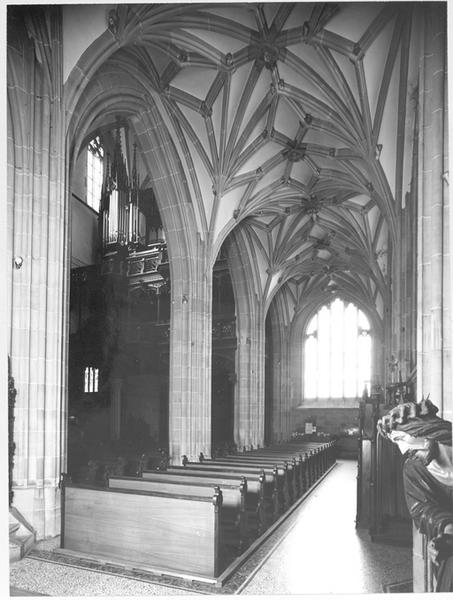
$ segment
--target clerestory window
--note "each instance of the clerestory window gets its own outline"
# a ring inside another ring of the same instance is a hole
[[[97,212],[99,212],[102,189],[103,179],[104,150],[99,137],[96,137],[89,143],[87,151],[87,204]]]
[[[369,322],[364,313],[351,303],[345,303],[338,298],[330,304],[322,307],[308,324],[304,345],[304,395],[305,399],[328,398],[352,398],[361,396],[365,386],[369,387],[371,372],[371,339]]]

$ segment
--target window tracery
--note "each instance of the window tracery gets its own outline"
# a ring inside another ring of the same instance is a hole
[[[349,398],[361,396],[365,386],[369,387],[371,372],[371,341],[370,325],[364,313],[351,303],[346,303],[337,298],[331,304],[323,306],[311,320],[306,330],[304,345],[304,397],[308,399],[327,398]]]

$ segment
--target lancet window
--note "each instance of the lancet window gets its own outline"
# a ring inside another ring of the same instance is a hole
[[[87,157],[87,175],[86,179],[87,183],[87,204],[97,212],[99,212],[103,181],[104,173],[104,150],[99,137],[99,135],[88,144]]]

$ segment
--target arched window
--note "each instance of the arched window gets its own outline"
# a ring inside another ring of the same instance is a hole
[[[103,163],[104,151],[98,136],[89,143],[87,151],[87,204],[97,212],[99,212],[103,180]]]
[[[329,305],[322,307],[309,323],[306,332],[304,351],[304,397],[308,399],[325,398],[351,398],[361,396],[365,386],[369,386],[371,371],[371,345],[370,326],[368,320],[362,311],[352,304],[337,299]]]

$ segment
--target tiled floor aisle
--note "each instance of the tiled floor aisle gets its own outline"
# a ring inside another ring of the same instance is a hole
[[[240,593],[249,595],[262,594],[339,594],[378,593],[383,591],[382,585],[412,579],[411,550],[371,542],[366,531],[356,531],[355,526],[357,465],[355,461],[339,461],[337,466],[306,500],[297,512],[293,527],[254,576]]]
[[[239,592],[248,595],[378,593],[383,591],[382,585],[411,579],[411,550],[371,543],[366,532],[357,532],[355,528],[356,494],[356,478],[357,466],[355,461],[340,461],[337,465],[284,524],[283,529],[292,528],[282,537],[282,532],[275,532],[271,537],[281,541]],[[22,590],[55,596],[152,596],[196,595],[196,593],[92,571],[27,558],[11,566],[11,585]]]

